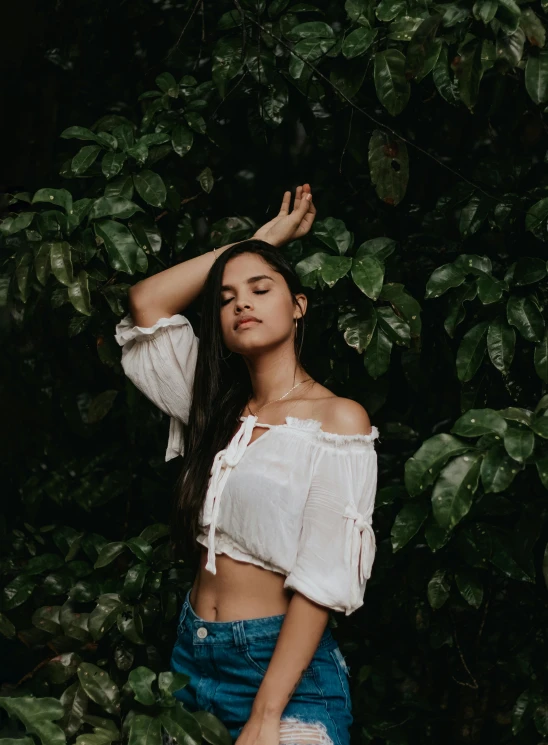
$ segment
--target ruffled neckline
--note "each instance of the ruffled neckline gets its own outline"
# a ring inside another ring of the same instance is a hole
[[[285,428],[291,428],[314,433],[317,439],[335,444],[349,444],[363,442],[370,443],[379,437],[379,430],[374,424],[370,433],[366,434],[342,434],[327,432],[322,429],[322,423],[318,420],[310,418],[300,418],[292,416],[285,416],[285,424],[279,424],[279,425],[256,422],[255,426],[262,426],[270,429]],[[245,416],[241,416],[239,420],[244,421],[254,415],[250,415]]]

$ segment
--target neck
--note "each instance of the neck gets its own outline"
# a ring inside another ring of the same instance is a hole
[[[277,349],[262,354],[252,359],[244,356],[249,372],[253,393],[251,406],[254,410],[282,396],[298,383],[310,377],[297,361],[293,352]],[[305,386],[301,386],[295,390],[296,395]],[[293,395],[289,394],[288,399]]]

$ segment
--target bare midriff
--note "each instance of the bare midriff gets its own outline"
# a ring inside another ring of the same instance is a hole
[[[285,575],[249,563],[236,560],[225,554],[216,554],[216,575],[205,569],[207,558],[207,549],[202,547],[200,565],[190,595],[190,603],[196,614],[205,620],[212,621],[229,621],[244,620],[286,613],[293,592],[284,587]]]

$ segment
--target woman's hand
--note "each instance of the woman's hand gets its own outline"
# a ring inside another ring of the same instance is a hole
[[[254,234],[254,238],[263,240],[277,247],[302,237],[308,233],[312,226],[316,214],[316,210],[313,204],[310,186],[307,182],[302,186],[297,186],[293,209],[290,213],[291,191],[285,191],[283,198],[281,208],[277,216],[264,225]]]
[[[276,715],[262,716],[255,716],[252,714],[250,718],[243,727],[234,745],[279,745],[280,739],[280,717]]]

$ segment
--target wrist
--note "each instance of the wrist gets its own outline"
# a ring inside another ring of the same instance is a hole
[[[252,706],[251,714],[254,719],[262,721],[269,721],[280,720],[283,710],[279,705],[275,704],[271,701],[261,701],[257,696]]]

